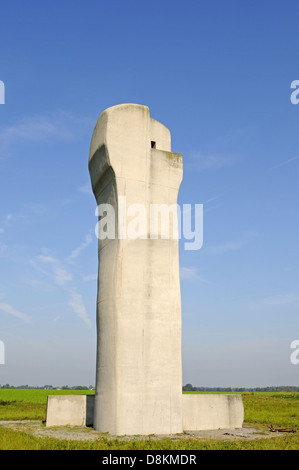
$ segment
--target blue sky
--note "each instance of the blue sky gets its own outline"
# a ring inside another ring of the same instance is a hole
[[[95,202],[90,187],[87,163],[92,131],[99,115],[107,107],[126,102],[144,104],[150,108],[151,116],[165,124],[172,133],[172,151],[184,154],[184,176],[178,203],[204,204],[204,244],[200,251],[185,251],[181,242],[180,255],[183,334],[183,382],[199,386],[236,386],[299,385],[299,367],[290,363],[290,343],[299,337],[298,181],[299,161],[299,106],[290,103],[291,81],[299,79],[298,60],[298,1],[175,1],[115,1],[73,0],[13,1],[0,3],[0,80],[5,83],[5,104],[0,106],[0,339],[5,345],[5,364],[0,366],[0,383],[42,385],[94,385],[96,332],[95,324],[97,253]]]

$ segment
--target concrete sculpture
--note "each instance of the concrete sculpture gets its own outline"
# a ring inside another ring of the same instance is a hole
[[[147,232],[135,239],[127,233],[130,218],[124,223],[117,217],[115,238],[99,240],[99,260],[97,317],[98,339],[94,425],[95,429],[114,434],[127,434],[176,433],[182,431],[182,378],[181,355],[181,307],[179,273],[178,244],[177,237],[162,238],[161,226],[150,232],[151,224],[149,219],[150,205],[161,204],[169,206],[176,204],[183,171],[181,154],[171,153],[170,132],[165,126],[150,117],[148,107],[134,104],[125,104],[110,108],[102,113],[95,127],[90,149],[89,166],[93,191],[98,205],[109,204],[115,209],[115,215],[120,213],[120,201],[125,201],[127,208],[146,208]],[[177,225],[175,212],[171,224]]]
[[[118,435],[172,434],[188,431],[242,427],[244,412],[241,395],[182,394],[181,331],[181,307],[179,274],[177,200],[183,173],[182,155],[171,152],[171,138],[169,130],[159,122],[151,118],[148,107],[135,104],[124,104],[109,108],[101,114],[95,127],[90,147],[89,168],[92,186],[97,203],[99,247],[98,252],[97,344],[96,385],[95,397],[83,398],[56,396],[48,400],[47,417],[47,426],[71,424],[92,425],[98,431]],[[164,215],[160,220],[156,217],[160,209]]]

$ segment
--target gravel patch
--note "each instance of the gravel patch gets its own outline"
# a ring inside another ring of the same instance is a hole
[[[94,440],[103,438],[108,439],[112,439],[116,438],[120,440],[137,439],[148,439],[146,438],[157,439],[167,438],[174,439],[195,439],[193,440],[204,439],[231,440],[254,440],[264,438],[272,438],[284,435],[282,432],[272,432],[265,428],[256,428],[249,426],[245,426],[239,429],[229,429],[197,431],[189,431],[179,434],[167,435],[133,436],[113,436],[106,433],[102,433],[95,431],[92,427],[78,426],[47,427],[41,421],[24,420],[20,421],[0,421],[0,426],[16,431],[21,431],[39,437],[44,438],[48,437],[63,440]]]

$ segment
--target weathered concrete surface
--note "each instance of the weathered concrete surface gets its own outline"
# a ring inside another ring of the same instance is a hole
[[[143,239],[131,239],[122,233],[120,238],[99,241],[98,297],[97,302],[97,331],[98,335],[94,427],[97,431],[108,432],[114,435],[126,435],[168,434],[182,432],[182,376],[181,353],[181,307],[179,273],[178,239],[162,239],[159,227],[156,234],[159,239],[151,239],[148,231]],[[98,205],[109,202],[118,214],[120,197],[125,197],[127,205],[141,204],[148,210],[151,204],[176,204],[183,171],[182,155],[171,153],[169,129],[150,117],[148,107],[134,104],[123,104],[108,109],[102,113],[96,125],[90,146],[89,167],[93,191]]]
[[[93,423],[94,397],[93,395],[48,395],[47,408],[46,425],[47,427],[56,426],[64,426],[68,425],[73,426],[91,426]]]
[[[182,397],[182,430],[183,432],[219,429],[227,429],[242,428],[244,416],[244,409],[241,395],[227,394],[183,394]],[[94,395],[48,395],[47,416],[46,423],[47,427],[60,426],[93,426],[94,412]]]
[[[167,238],[161,225],[155,228],[154,237],[150,220],[141,237],[127,236],[130,223],[127,218],[115,221],[116,237],[99,240],[98,260],[97,337],[96,385],[94,427],[98,431],[118,435],[175,434],[184,430],[213,429],[242,426],[242,399],[217,395],[184,397],[182,391],[181,338],[181,309],[178,250],[178,237],[171,229],[177,230],[177,216],[175,212]],[[91,142],[89,158],[89,169],[93,191],[98,205],[108,204],[114,208],[115,214],[120,214],[121,202],[125,199],[127,208],[136,203],[146,209],[147,218],[153,203],[168,207],[176,205],[183,172],[182,154],[171,153],[171,133],[165,126],[151,118],[147,107],[135,104],[123,104],[106,109],[98,119]]]
[[[244,417],[244,409],[241,395],[235,394],[183,394],[183,427],[184,431],[194,431],[233,428],[242,428]]]
[[[107,204],[115,210],[115,236],[99,240],[98,262],[96,396],[48,396],[47,426],[72,425],[93,425],[96,431],[118,435],[171,435],[185,431],[191,431],[242,427],[244,413],[241,395],[204,394],[192,395],[182,394],[181,331],[181,307],[179,273],[177,211],[169,212],[169,232],[162,224],[152,225],[151,212],[154,203],[166,208],[175,207],[183,173],[182,155],[171,152],[171,133],[165,126],[151,118],[147,106],[132,104],[124,104],[109,108],[101,114],[95,127],[90,147],[89,168],[93,191],[98,205]],[[141,229],[133,224],[136,213],[128,211],[134,203],[146,210],[146,227]],[[127,209],[121,213],[126,217],[118,220],[124,199]]]

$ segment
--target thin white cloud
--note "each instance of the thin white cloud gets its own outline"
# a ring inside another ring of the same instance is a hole
[[[39,259],[46,263],[54,263],[58,261],[54,258],[50,256],[42,255],[41,256],[40,254]]]
[[[204,200],[203,204],[207,204],[213,202],[221,197],[224,193],[219,193],[221,194],[218,194],[209,198],[205,201]]]
[[[224,193],[220,193],[207,199],[207,200],[203,202],[203,210],[204,214],[210,212],[219,208],[222,207],[223,204],[221,202],[217,204],[217,203],[213,205],[209,205],[215,201],[219,200],[219,199],[223,194]]]
[[[211,254],[215,255],[237,250],[243,247],[243,246],[248,242],[244,240],[240,240],[238,241],[226,242],[222,244],[211,246],[206,246],[204,249],[205,253]]]
[[[22,205],[22,211],[27,213],[32,214],[35,216],[38,216],[46,214],[49,210],[48,207],[47,207],[43,204],[35,202],[23,202]]]
[[[299,156],[295,156],[295,157],[290,158],[274,166],[273,165],[273,169],[276,169],[289,164],[290,163],[298,159],[299,159]]]
[[[69,289],[70,296],[71,296],[70,300],[68,304],[74,311],[78,316],[81,319],[90,327],[91,326],[91,322],[84,304],[82,296],[77,292],[75,288],[71,288],[73,289]]]
[[[180,266],[180,278],[183,280],[188,280],[197,279],[198,277],[198,269],[193,267],[190,268],[182,266],[181,268]]]
[[[49,283],[44,282],[36,279],[27,279],[23,281],[28,285],[34,288],[45,291],[52,291],[53,289],[53,285]]]
[[[72,280],[73,278],[72,274],[70,273],[62,267],[58,265],[55,265],[54,268],[54,277],[55,281],[58,286],[64,286],[67,282]]]
[[[206,254],[216,255],[225,253],[238,250],[241,249],[249,243],[257,236],[257,233],[253,232],[249,232],[245,234],[244,235],[244,236],[238,240],[224,242],[217,245],[208,245],[206,244],[203,248],[203,252]]]
[[[85,239],[83,243],[71,252],[70,256],[68,257],[67,261],[71,263],[72,262],[80,255],[82,251],[83,251],[92,243],[93,239],[91,233],[89,232],[85,237]]]
[[[72,274],[65,269],[58,260],[50,256],[46,256],[42,255],[38,258],[45,263],[49,263],[51,265],[52,269],[52,274],[55,284],[59,286],[63,286],[68,282],[72,280],[73,278]]]
[[[6,225],[7,227],[13,218],[13,215],[12,214],[8,214],[5,219],[3,223],[4,223],[5,227]]]
[[[92,183],[88,183],[84,185],[83,185],[78,188],[78,191],[84,194],[91,195],[93,195],[91,184]]]
[[[7,214],[7,215],[1,223],[0,233],[2,233],[6,231],[10,228],[17,225],[18,224],[22,223],[27,220],[26,219],[25,215],[20,213],[13,214],[9,213],[11,214]]]
[[[10,304],[4,303],[0,303],[0,311],[1,311],[8,314],[18,318],[26,322],[30,322],[31,320],[31,318],[27,315],[17,310],[12,306]]]
[[[207,207],[206,208],[204,204],[203,210],[204,214],[205,214],[212,211],[217,209],[223,206],[221,205],[223,204],[218,204],[213,206]]]
[[[272,296],[268,296],[259,300],[256,302],[250,304],[249,308],[252,309],[258,309],[264,307],[273,307],[278,306],[285,305],[296,302],[299,298],[298,294],[292,293],[287,293],[283,294],[276,294]]]
[[[209,285],[213,284],[212,282],[204,278],[200,273],[198,268],[194,267],[190,267],[180,266],[180,277],[181,281],[195,281],[200,283],[209,284]]]
[[[213,170],[217,170],[224,167],[230,166],[234,163],[234,159],[230,156],[223,155],[219,154],[208,154],[200,152],[194,152],[190,154],[190,158],[187,164],[195,170],[200,171]]]
[[[86,276],[83,277],[83,281],[88,281],[97,280],[98,276],[97,274],[94,274]]]
[[[74,202],[74,199],[66,198],[62,200],[61,201],[60,203],[62,207],[68,206]]]
[[[57,259],[47,254],[38,256],[38,258],[42,263],[51,266],[51,271],[49,272],[45,271],[39,267],[39,265],[34,262],[30,263],[41,272],[51,278],[56,286],[60,287],[68,294],[69,298],[67,305],[75,312],[80,319],[84,321],[86,325],[91,326],[91,322],[88,315],[83,299],[82,295],[78,293],[77,289],[74,285],[69,283],[74,280],[72,273],[65,269],[61,262]],[[79,255],[79,254],[90,242],[89,236],[86,236],[85,242],[77,249],[73,255],[73,258]],[[38,285],[35,280],[34,284],[31,281],[31,285]]]
[[[66,141],[76,139],[84,132],[84,128],[89,129],[90,124],[88,120],[83,118],[78,118],[68,113],[61,112],[48,115],[42,115],[28,116],[9,126],[4,126],[0,127],[0,158],[8,154],[6,153],[20,144],[24,145],[26,143],[52,143],[56,141]]]
[[[2,223],[2,227],[0,229],[0,233],[4,233],[6,228],[9,227],[11,220],[12,222],[13,216],[12,214],[8,214],[5,218]],[[3,228],[4,226],[5,228]]]

